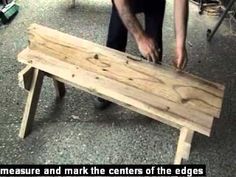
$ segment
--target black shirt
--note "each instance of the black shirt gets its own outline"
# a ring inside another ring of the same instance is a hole
[[[165,3],[165,0],[127,0],[129,1],[132,12],[136,13],[147,12],[154,12],[158,9],[157,7],[161,5],[159,4]],[[114,4],[113,0],[112,1]]]

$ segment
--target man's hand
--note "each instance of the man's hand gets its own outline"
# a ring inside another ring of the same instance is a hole
[[[175,54],[176,52],[175,59],[174,61],[173,59],[173,65],[178,69],[183,70],[186,66],[188,58],[187,57],[187,52],[185,47],[176,47]]]
[[[155,44],[154,40],[146,35],[140,23],[134,13],[131,11],[130,2],[129,0],[114,0],[114,4],[115,4],[121,18],[124,24],[128,30],[133,36],[135,39],[140,52],[147,60],[157,63],[159,59],[159,55],[158,51],[157,44]]]
[[[139,50],[143,57],[144,57],[149,61],[154,63],[158,63],[159,61],[159,54],[158,47],[154,40],[146,35],[142,35],[142,37],[140,37],[140,38],[136,40]]]

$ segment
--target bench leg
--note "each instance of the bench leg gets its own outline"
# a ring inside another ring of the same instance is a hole
[[[191,130],[187,128],[183,127],[182,129],[181,127],[180,134],[178,142],[177,150],[175,158],[174,164],[180,164],[182,163],[182,159],[188,160],[189,158],[191,147],[192,140],[194,132],[194,131]]]
[[[37,69],[34,69],[33,76],[30,89],[28,93],[28,96],[23,117],[19,134],[19,137],[24,138],[27,136],[30,131],[31,126],[33,122],[39,98],[42,85],[44,76],[44,73],[41,71]]]
[[[66,92],[65,85],[65,84],[61,82],[54,79],[53,78],[54,85],[56,92],[57,99],[58,98],[63,98],[64,97]]]

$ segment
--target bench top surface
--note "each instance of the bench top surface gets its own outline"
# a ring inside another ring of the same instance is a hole
[[[224,93],[224,86],[200,78],[183,72],[177,72],[169,67],[157,65],[153,65],[143,61],[136,57],[78,38],[74,37],[40,25],[32,24],[29,29],[29,47],[18,55],[18,60],[21,62],[51,74],[68,82],[77,87],[94,94],[115,102],[123,106],[168,124],[179,127],[184,126],[203,134],[209,137],[214,117],[219,117]]]

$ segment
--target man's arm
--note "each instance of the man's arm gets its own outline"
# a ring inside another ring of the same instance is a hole
[[[176,41],[176,59],[174,62],[177,68],[183,69],[181,68],[185,66],[183,66],[185,61],[187,60],[185,43],[187,34],[187,29],[188,15],[188,11],[189,7],[188,0],[175,0],[174,8],[175,20]]]
[[[114,3],[122,20],[128,31],[132,34],[135,39],[138,46],[139,50],[144,57],[153,62],[157,62],[158,58],[159,58],[157,50],[157,44],[155,44],[154,40],[146,35],[140,23],[135,15],[131,10],[130,5],[130,0],[114,0]]]

